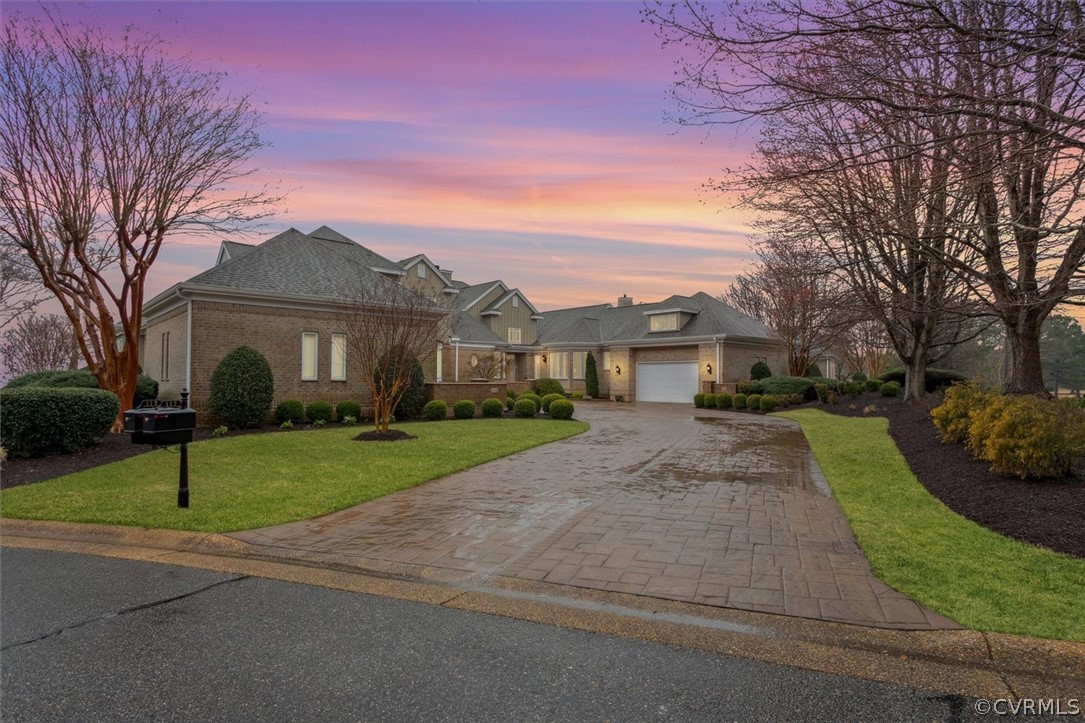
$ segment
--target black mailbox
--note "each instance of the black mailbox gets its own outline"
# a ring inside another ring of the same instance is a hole
[[[124,415],[124,431],[132,434],[132,443],[137,444],[146,444],[160,446],[183,444],[192,442],[196,419],[196,411],[186,406],[168,406],[170,402],[154,402],[154,406],[142,406],[136,409],[127,410]]]

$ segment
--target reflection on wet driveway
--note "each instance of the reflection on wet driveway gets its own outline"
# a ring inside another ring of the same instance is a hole
[[[621,405],[600,402],[578,404],[577,416],[593,425],[586,434],[524,452],[321,518],[233,534],[245,542],[439,567],[743,609],[889,627],[913,628],[954,627],[953,623],[921,607],[877,580],[871,573],[797,426],[789,421],[750,414],[697,410],[681,405],[653,404]]]

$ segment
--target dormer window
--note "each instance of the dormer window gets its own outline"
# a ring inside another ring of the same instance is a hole
[[[424,263],[420,263],[416,265],[417,271],[417,277],[421,279],[426,278],[426,267]]]
[[[678,328],[678,313],[670,313],[666,314],[659,314],[650,316],[650,331],[655,332],[676,331]]]
[[[512,307],[517,309],[519,305],[517,296],[513,296],[512,299]]]

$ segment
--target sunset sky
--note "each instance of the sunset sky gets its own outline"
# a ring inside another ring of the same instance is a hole
[[[58,5],[65,22],[89,21],[119,32],[126,24],[161,36],[201,66],[227,71],[230,90],[251,93],[265,111],[264,137],[273,144],[255,162],[289,194],[273,220],[250,243],[292,226],[307,232],[325,223],[396,261],[420,252],[472,284],[498,278],[523,290],[540,309],[611,301],[624,293],[643,301],[659,300],[673,293],[721,292],[748,257],[746,216],[701,185],[747,155],[753,136],[730,129],[685,128],[664,120],[676,55],[661,47],[651,25],[640,22],[640,3],[493,3],[89,2]],[[184,238],[170,242],[151,272],[149,297],[213,265],[218,238]],[[41,14],[35,3],[4,2],[2,13]]]

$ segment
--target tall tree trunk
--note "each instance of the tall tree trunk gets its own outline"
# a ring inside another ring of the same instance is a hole
[[[1007,339],[1010,355],[1010,371],[1004,387],[1007,393],[1023,395],[1033,394],[1048,395],[1043,380],[1040,347],[1040,327],[1043,320],[1029,310],[1025,310],[1011,321],[1007,320]]]

